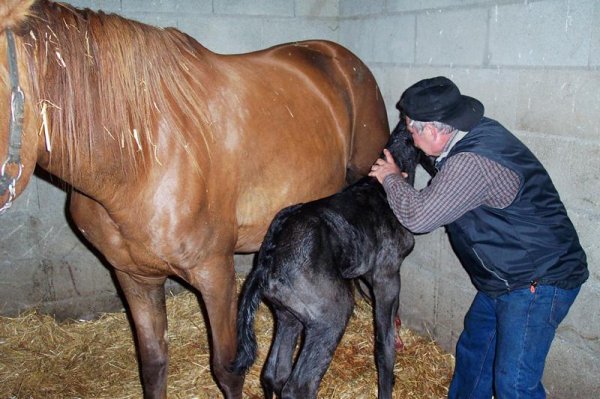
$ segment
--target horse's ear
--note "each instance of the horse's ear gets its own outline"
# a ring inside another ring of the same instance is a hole
[[[36,0],[2,0],[0,3],[0,32],[6,29],[15,29],[30,15],[32,6]]]

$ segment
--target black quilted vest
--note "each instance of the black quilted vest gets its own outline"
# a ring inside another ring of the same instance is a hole
[[[573,225],[546,170],[528,148],[499,123],[488,118],[482,118],[479,124],[474,128],[453,147],[447,157],[439,161],[438,168],[442,167],[446,159],[460,152],[474,152],[508,168],[520,175],[521,185],[514,202],[503,210],[482,206],[468,212],[454,222],[446,226],[454,249],[477,289],[495,297],[513,290],[537,284],[553,285],[566,289],[577,288],[588,278],[587,260]]]

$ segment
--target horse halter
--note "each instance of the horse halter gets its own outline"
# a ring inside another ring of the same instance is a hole
[[[16,196],[16,184],[22,175],[23,165],[20,158],[21,140],[21,135],[23,130],[24,108],[24,94],[19,84],[16,49],[13,33],[10,29],[6,29],[6,33],[8,48],[8,57],[9,75],[11,87],[11,102],[9,132],[8,154],[0,168],[0,195],[4,195],[8,191],[9,196],[7,201],[0,209],[0,215],[10,208]],[[12,175],[7,172],[7,167],[12,164],[16,165],[17,169],[16,175]]]

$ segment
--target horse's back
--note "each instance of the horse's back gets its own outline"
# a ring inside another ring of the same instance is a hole
[[[342,96],[346,104],[348,113],[353,127],[349,133],[352,138],[348,168],[354,177],[366,175],[368,171],[389,137],[389,127],[384,102],[375,79],[368,67],[352,52],[339,44],[325,40],[307,40],[279,45],[263,51],[271,56],[290,62],[295,62],[297,66],[316,71],[329,82],[335,90],[331,95]]]

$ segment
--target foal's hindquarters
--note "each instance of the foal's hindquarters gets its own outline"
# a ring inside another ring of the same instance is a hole
[[[285,280],[275,278],[270,280],[265,292],[265,299],[271,303],[276,322],[275,333],[268,358],[264,366],[261,381],[266,397],[271,398],[274,392],[279,398],[315,398],[321,381],[330,364],[337,346],[343,335],[354,305],[351,282],[331,275],[331,271],[326,265],[320,266],[305,262],[301,268],[290,271]],[[295,363],[293,358],[296,346],[302,334],[301,350]],[[303,270],[310,268],[310,272]]]
[[[271,240],[273,250],[269,257],[270,276],[264,287],[264,299],[272,305],[276,322],[276,331],[271,350],[263,370],[262,383],[267,398],[274,393],[281,398],[316,398],[320,383],[332,360],[335,351],[343,335],[352,312],[354,305],[352,277],[359,277],[370,287],[373,300],[375,323],[375,356],[378,373],[379,398],[391,398],[395,357],[395,320],[398,307],[400,284],[399,270],[404,257],[413,245],[412,236],[397,223],[390,210],[376,200],[384,198],[377,195],[368,206],[379,208],[370,224],[360,230],[364,235],[359,241],[349,234],[351,227],[336,219],[334,224],[329,212],[313,214],[310,206],[303,208],[284,223],[285,229]],[[293,355],[300,338],[300,350],[294,363]],[[348,209],[353,207],[344,201]]]

